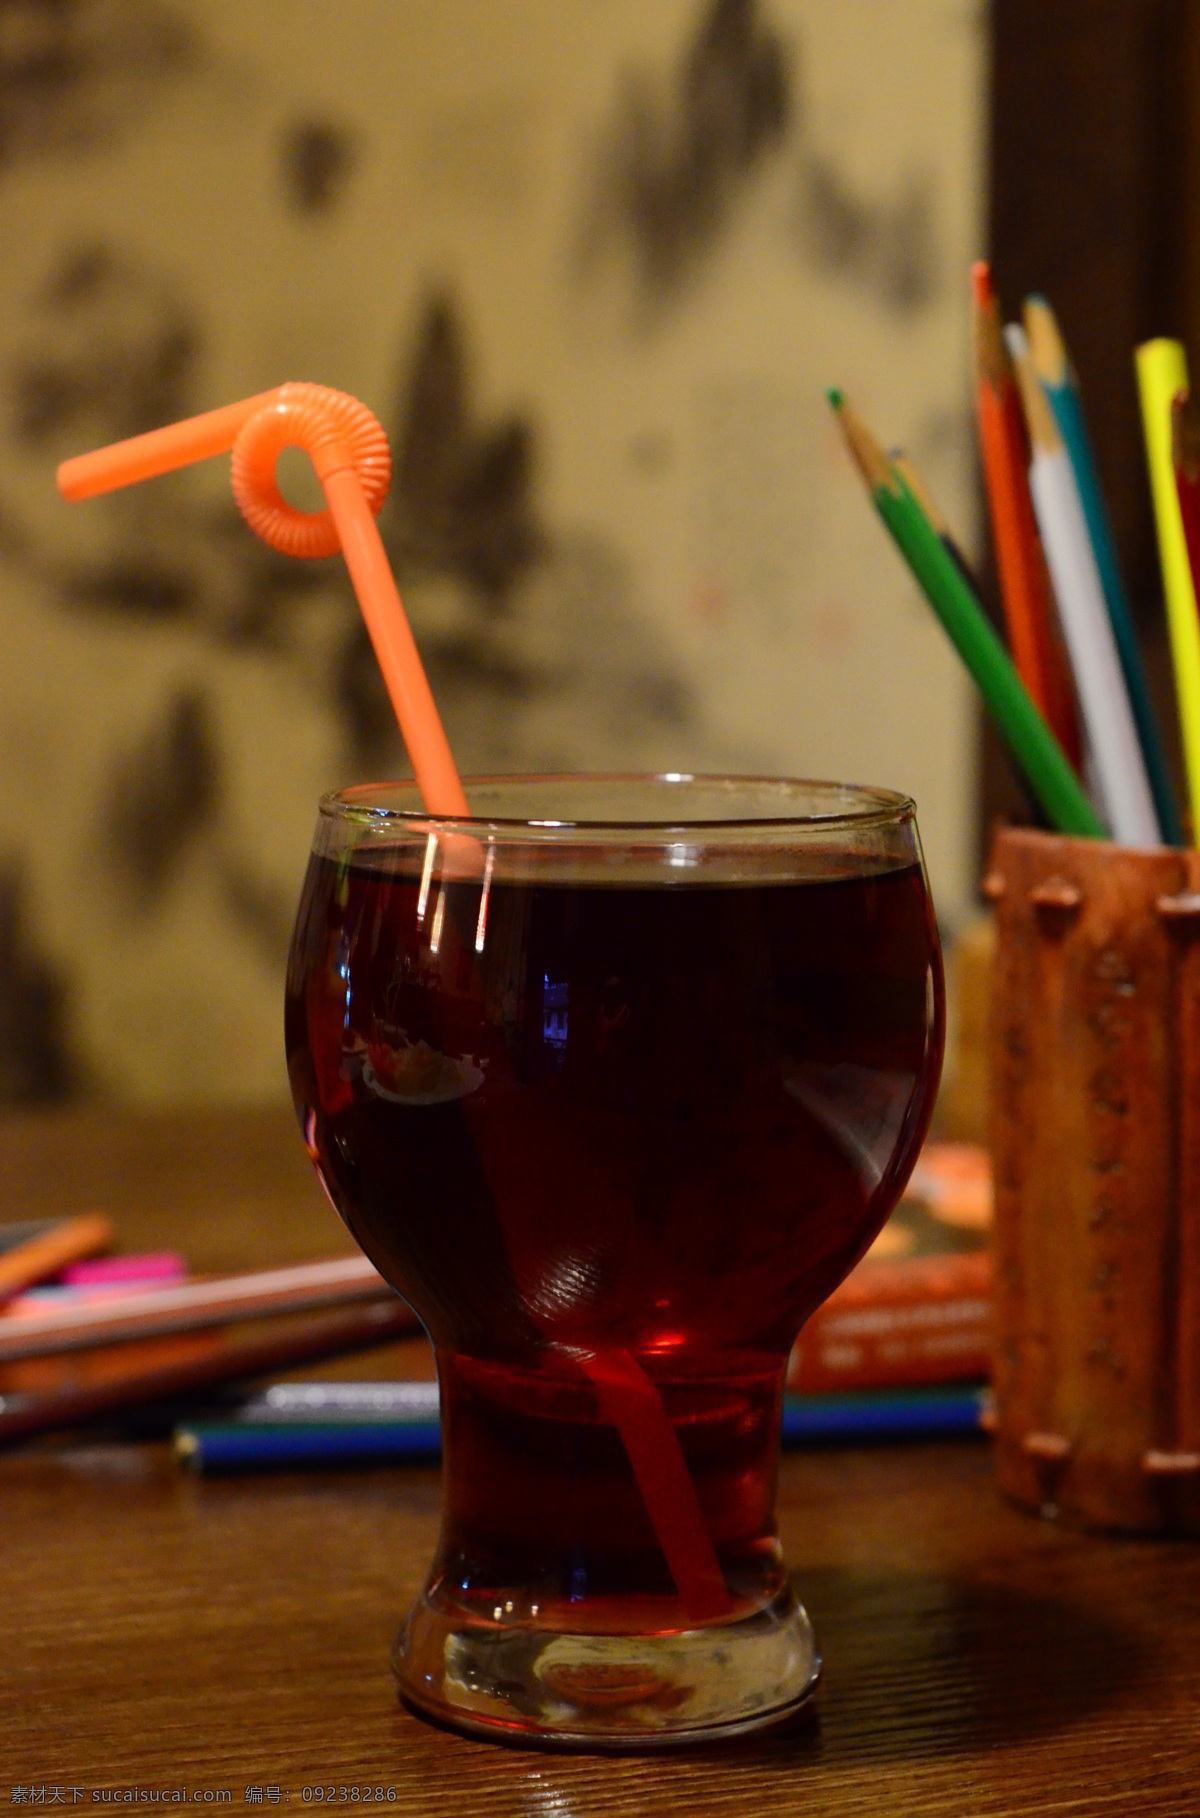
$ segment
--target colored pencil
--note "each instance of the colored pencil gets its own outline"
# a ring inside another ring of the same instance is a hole
[[[1180,342],[1162,338],[1142,344],[1136,351],[1136,369],[1160,557],[1192,825],[1192,844],[1200,842],[1200,627],[1174,473],[1171,444],[1171,402],[1179,392],[1188,390],[1186,359]]]
[[[1182,823],[1142,658],[1130,615],[1115,545],[1085,422],[1080,391],[1053,311],[1045,299],[1035,295],[1024,302],[1024,317],[1032,365],[1046,395],[1071,462],[1117,648],[1162,835],[1169,845],[1185,844]]]
[[[130,1253],[94,1258],[74,1264],[61,1272],[60,1281],[67,1286],[119,1285],[123,1286],[182,1281],[187,1277],[187,1265],[183,1256],[175,1252],[158,1252]]]
[[[7,1255],[13,1250],[50,1231],[61,1221],[54,1219],[35,1220],[8,1222],[0,1222],[0,1256]]]
[[[419,1422],[439,1419],[439,1386],[433,1378],[375,1381],[308,1381],[275,1383],[244,1399],[228,1418],[239,1424],[293,1425],[306,1422],[318,1424],[346,1424],[357,1420],[377,1424],[388,1421]]]
[[[49,1311],[76,1308],[101,1302],[110,1303],[119,1298],[124,1299],[135,1289],[136,1284],[127,1283],[70,1285],[57,1281],[25,1289],[5,1302],[0,1323],[0,1331],[7,1330],[9,1321],[41,1316]],[[160,1284],[146,1284],[144,1291]]]
[[[48,1279],[69,1265],[108,1247],[113,1239],[112,1226],[106,1218],[96,1214],[86,1214],[56,1222],[50,1229],[33,1236],[0,1254],[0,1302],[37,1283]]]
[[[958,1385],[943,1388],[853,1392],[824,1396],[784,1395],[782,1431],[783,1446],[876,1439],[917,1439],[951,1437],[985,1431],[990,1428],[992,1403],[989,1390],[982,1386]]]
[[[1030,488],[1058,603],[1100,793],[1115,839],[1126,846],[1151,847],[1162,844],[1162,835],[1100,576],[1071,460],[1049,403],[1032,365],[1023,328],[1012,326],[1005,333],[1024,408],[1031,449]]]
[[[953,561],[967,585],[977,592],[977,581],[965,554],[955,538],[947,521],[936,505],[911,460],[903,449],[894,446],[889,452],[889,458],[895,471],[904,481]]]
[[[318,1468],[348,1464],[431,1463],[440,1458],[440,1427],[437,1419],[424,1423],[387,1422],[379,1423],[354,1422],[341,1425],[250,1426],[205,1422],[179,1426],[174,1437],[175,1453],[180,1462],[196,1472],[270,1469],[284,1466]]]
[[[1172,399],[1172,458],[1181,516],[1194,591],[1200,600],[1200,410],[1187,392],[1180,392]]]
[[[372,1349],[418,1333],[417,1317],[394,1295],[390,1301],[274,1326],[268,1332],[226,1342],[205,1355],[167,1364],[133,1367],[119,1378],[36,1393],[0,1395],[0,1446],[31,1436],[90,1424],[176,1402],[219,1387],[322,1362],[337,1356]]]
[[[221,1419],[185,1422],[175,1432],[175,1452],[180,1461],[195,1472],[430,1461],[441,1455],[437,1383],[313,1384],[281,1385],[272,1402],[262,1397]],[[786,1447],[814,1444],[953,1437],[981,1432],[989,1423],[989,1391],[972,1385],[945,1389],[811,1396],[784,1394],[782,1414],[782,1443]],[[289,1408],[289,1388],[300,1392]]]
[[[139,1291],[6,1321],[0,1316],[0,1363],[23,1358],[46,1356],[120,1340],[197,1330],[266,1315],[303,1311],[362,1300],[393,1298],[393,1291],[364,1256],[358,1256]]]
[[[895,471],[903,480],[948,553],[966,584],[978,599],[979,593],[977,579],[961,547],[955,538],[947,521],[936,504],[911,460],[902,448],[892,447],[888,457]],[[1036,805],[1026,790],[1025,798],[1030,814],[1036,816]],[[1017,776],[1018,786],[1023,786],[1024,778]]]
[[[987,263],[979,260],[972,267],[972,282],[977,421],[986,495],[1010,647],[1017,671],[1076,770],[1081,764],[1081,744],[1071,681],[1055,628],[1055,607],[1029,492],[1027,442],[1022,409],[1001,332],[999,313]]]
[[[979,603],[904,482],[887,461],[878,443],[836,390],[827,393],[878,512],[978,686],[1016,760],[1051,821],[1061,832],[1089,837],[1104,837],[1104,829],[1063,751],[1027,691]]]

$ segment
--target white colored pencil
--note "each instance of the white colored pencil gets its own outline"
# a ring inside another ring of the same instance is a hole
[[[1069,654],[1105,819],[1118,843],[1139,847],[1161,846],[1162,836],[1073,466],[1029,355],[1024,329],[1011,325],[1004,332],[1021,394],[1031,445],[1030,489]]]

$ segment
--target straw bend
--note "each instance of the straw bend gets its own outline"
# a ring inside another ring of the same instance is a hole
[[[391,459],[385,432],[371,411],[351,395],[308,382],[288,382],[275,390],[62,463],[57,473],[59,489],[67,499],[84,499],[231,450],[233,491],[243,515],[259,537],[283,553],[300,557],[327,556],[342,550],[426,808],[434,814],[466,819],[470,810],[375,521],[390,487]],[[327,509],[312,513],[297,511],[282,498],[275,479],[275,464],[283,448],[295,445],[307,450],[326,494]]]
[[[285,554],[306,558],[336,554],[342,544],[332,511],[302,512],[288,504],[280,494],[275,476],[276,461],[285,446],[300,446],[308,453],[323,487],[335,473],[354,471],[372,515],[377,515],[387,495],[391,474],[390,453],[385,433],[374,414],[355,397],[323,386],[301,382],[282,385],[273,398],[244,422],[233,444],[231,474],[234,496],[248,524],[264,541]]]

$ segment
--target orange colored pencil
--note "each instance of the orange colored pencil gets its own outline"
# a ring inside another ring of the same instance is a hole
[[[976,408],[987,498],[1011,653],[1019,674],[1076,769],[1081,761],[1081,746],[1074,697],[1065,655],[1055,635],[1053,599],[1033,512],[1028,483],[1028,451],[1022,409],[1005,348],[987,262],[977,261],[972,267],[975,336]]]
[[[61,1221],[48,1231],[0,1255],[0,1303],[26,1288],[46,1280],[71,1264],[105,1250],[112,1244],[113,1232],[110,1222],[99,1214],[86,1214]]]

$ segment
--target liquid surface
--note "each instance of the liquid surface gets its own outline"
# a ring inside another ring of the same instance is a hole
[[[447,1507],[438,1574],[442,1594],[473,1610],[514,1601],[602,1624],[641,1599],[672,1599],[673,1579],[630,1463],[629,1446],[585,1359],[632,1359],[677,1438],[731,1594],[768,1595],[779,1568],[772,1528],[780,1382],[796,1330],[866,1248],[894,1203],[924,1133],[942,1056],[940,960],[923,880],[917,867],[795,884],[608,887],[493,882],[482,919],[480,883],[422,887],[373,854],[370,866],[311,861],[290,962],[286,1025],[290,1080],[308,1143],[336,1206],[365,1251],[417,1309],[439,1352],[445,1418]]]

